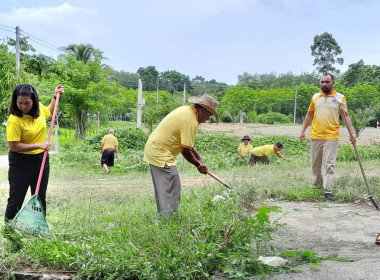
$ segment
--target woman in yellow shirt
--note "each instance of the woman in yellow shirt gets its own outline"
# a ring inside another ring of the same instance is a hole
[[[27,192],[30,185],[32,196],[35,192],[44,151],[49,151],[51,147],[51,142],[45,141],[46,129],[46,120],[50,117],[53,112],[57,96],[63,95],[64,89],[63,85],[58,85],[55,89],[54,97],[48,107],[39,103],[39,99],[36,91],[34,87],[28,84],[18,84],[13,93],[10,106],[10,115],[7,121],[7,126],[6,131],[8,144],[10,149],[8,157],[9,161],[9,168],[8,177],[10,188],[9,196],[5,214],[6,220],[13,219],[21,208]],[[49,175],[49,158],[47,155],[41,182],[39,194],[45,213],[46,213],[46,193]]]
[[[247,157],[247,162],[249,159],[249,158],[251,151],[253,148],[253,146],[248,142],[252,139],[248,136],[245,136],[241,139],[242,141],[243,142],[239,145],[238,149],[238,153],[241,158],[242,161],[244,161],[244,157]]]

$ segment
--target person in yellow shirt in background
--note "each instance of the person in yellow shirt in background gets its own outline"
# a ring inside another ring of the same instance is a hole
[[[187,106],[181,106],[170,113],[162,120],[149,137],[146,143],[144,151],[144,161],[149,163],[154,188],[157,211],[160,215],[166,218],[170,218],[173,213],[178,211],[180,202],[181,192],[181,184],[176,164],[176,159],[180,152],[183,157],[197,168],[200,173],[207,174],[208,169],[199,153],[194,146],[194,140],[200,124],[206,122],[213,115],[218,123],[219,119],[216,109],[220,104],[207,94],[200,97],[190,97],[188,101],[194,104]]]
[[[34,87],[29,84],[24,83],[16,86],[13,93],[10,105],[10,114],[7,121],[6,133],[8,144],[10,149],[8,157],[9,163],[8,179],[10,188],[8,201],[5,213],[5,221],[12,220],[21,208],[30,185],[32,195],[35,193],[40,170],[43,158],[44,151],[49,151],[51,147],[51,142],[45,140],[46,134],[46,121],[53,113],[57,96],[59,97],[64,94],[64,89],[63,85],[58,85],[55,89],[54,96],[47,108],[39,102],[38,94]],[[49,162],[49,154],[47,154],[40,185],[39,196],[41,200],[45,215],[46,215],[46,195],[50,169]]]
[[[118,148],[118,141],[116,137],[114,135],[114,131],[113,129],[109,129],[108,134],[103,137],[101,141],[100,154],[101,152],[101,166],[106,170],[107,174],[110,174],[110,167],[114,166],[114,160],[115,156],[117,159],[119,153]]]
[[[251,151],[251,157],[250,155],[249,165],[256,164],[257,162],[261,162],[264,164],[269,164],[269,156],[274,153],[275,154],[279,157],[285,160],[285,158],[280,152],[280,151],[283,147],[282,142],[278,142],[274,145],[265,145],[253,148]]]
[[[244,158],[247,157],[247,162],[248,162],[250,157],[251,151],[253,148],[253,146],[248,142],[252,139],[248,136],[244,136],[241,140],[244,141],[239,145],[238,149],[238,153],[241,158],[241,161],[244,161]]]

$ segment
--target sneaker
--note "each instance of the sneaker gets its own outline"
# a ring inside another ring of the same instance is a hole
[[[110,174],[110,170],[109,171],[108,169],[107,174]]]
[[[325,193],[325,195],[324,195],[326,199],[331,201],[335,201],[337,199],[330,193]]]

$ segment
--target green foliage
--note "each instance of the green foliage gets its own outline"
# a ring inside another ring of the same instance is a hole
[[[345,94],[349,108],[350,109],[356,112],[360,109],[366,109],[370,103],[375,105],[380,103],[380,89],[378,86],[374,86],[367,83],[362,84],[357,84],[351,88],[342,88],[341,92]]]
[[[114,132],[116,137],[118,138],[119,148],[121,152],[126,152],[129,150],[143,150],[148,137],[148,135],[139,128],[121,128]],[[95,132],[97,133],[88,139],[88,143],[94,150],[99,151],[100,144],[103,137],[108,134],[108,129],[103,129]]]
[[[260,74],[256,73],[253,75],[245,71],[242,75],[238,75],[238,81],[237,85],[242,86],[247,86],[253,89],[259,89],[263,90],[283,88],[291,88],[302,83],[309,84],[319,85],[319,78],[317,74],[313,71],[312,73],[303,73],[300,75],[295,75],[291,72],[284,74],[278,74],[273,72],[266,74]]]
[[[123,71],[116,71],[112,69],[111,70],[111,75],[123,86],[127,89],[138,89],[138,81],[139,77],[138,73],[134,73]]]
[[[359,153],[361,158],[365,160],[375,160],[380,158],[380,144],[379,144],[368,147],[363,146],[359,146],[357,147],[358,153]],[[350,145],[341,145],[339,151],[338,150],[337,160],[340,161],[357,161],[356,156],[352,146]]]
[[[229,87],[227,84],[223,83],[216,82],[215,80],[206,81],[204,77],[198,76],[197,76],[191,80],[191,88],[189,91],[190,94],[196,96],[200,96],[204,94],[212,94],[217,97],[218,101],[224,95],[226,91]]]
[[[16,84],[16,79],[15,58],[13,54],[9,53],[6,46],[0,45],[0,123],[7,119],[6,118],[8,114],[9,110],[10,99],[14,88]]]
[[[313,65],[317,65],[317,71],[320,73],[330,72],[335,73],[341,72],[332,65],[336,63],[342,65],[344,60],[342,57],[336,57],[342,53],[341,48],[331,34],[324,32],[323,34],[315,36],[313,45],[311,47],[311,54],[315,57]]]
[[[274,112],[269,112],[265,114],[259,114],[257,118],[257,121],[260,123],[268,124],[283,123],[290,123],[291,121],[290,117],[280,113]]]
[[[160,89],[164,89],[168,91],[173,94],[179,91],[183,91],[184,90],[184,86],[186,86],[187,90],[191,90],[191,85],[189,76],[178,72],[174,70],[170,70],[172,71],[165,71],[160,74],[159,81],[159,87]]]
[[[9,149],[9,148],[6,135],[6,127],[2,124],[0,124],[0,155],[8,153]]]
[[[98,57],[97,50],[90,44],[71,44],[66,47],[62,47],[62,48],[65,52],[74,54],[77,61],[82,61],[85,63],[96,60]]]
[[[316,268],[320,268],[320,265],[321,261],[326,260],[330,260],[342,262],[354,262],[354,260],[347,259],[338,257],[337,254],[333,254],[326,257],[319,257],[316,252],[306,251],[290,251],[282,253],[282,257],[283,256],[290,260],[291,264],[295,266],[296,265],[304,264],[306,263]]]
[[[358,84],[364,83],[368,83],[372,85],[378,85],[380,82],[380,66],[376,65],[366,65],[362,59],[356,63],[350,64],[347,71],[343,74],[341,80],[342,84],[348,87],[352,87]]]
[[[260,207],[254,215],[246,214],[233,193],[220,192],[218,188],[206,188],[194,191],[185,191],[182,198],[181,212],[169,221],[161,220],[156,216],[154,202],[145,195],[122,191],[118,192],[116,201],[114,193],[98,192],[95,187],[89,187],[87,192],[79,193],[74,197],[53,202],[49,215],[52,226],[52,235],[45,237],[24,236],[20,241],[21,249],[18,253],[23,256],[23,265],[63,270],[78,270],[77,278],[83,279],[209,279],[218,271],[224,271],[230,275],[260,275],[268,272],[268,268],[258,263],[247,265],[248,257],[257,258],[257,254],[266,252],[271,234],[279,226],[276,222],[272,224],[269,218],[269,213],[281,211],[278,207]],[[217,201],[216,197],[223,199]],[[17,256],[17,251],[12,253]]]
[[[375,120],[376,118],[376,114],[380,113],[380,103],[376,104],[370,104],[369,107],[363,109],[359,109],[356,113],[352,112],[351,113],[351,119],[356,132],[356,136],[359,137],[360,133],[365,129],[365,127],[369,125],[370,121]]]
[[[156,89],[157,89],[158,81],[158,77],[159,73],[156,69],[155,66],[149,66],[145,68],[141,67],[137,70],[137,73],[141,79],[144,92],[145,91],[152,91]]]

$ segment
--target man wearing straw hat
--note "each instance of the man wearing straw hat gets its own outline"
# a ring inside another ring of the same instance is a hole
[[[176,159],[180,152],[183,157],[197,168],[200,173],[207,174],[208,168],[205,166],[202,158],[194,147],[194,140],[200,124],[206,122],[213,115],[218,123],[219,119],[216,109],[220,104],[207,94],[200,97],[190,97],[188,101],[194,104],[187,106],[181,106],[170,113],[163,119],[150,136],[145,146],[144,153],[144,161],[149,163],[152,179],[154,185],[156,205],[158,213],[169,219],[173,212],[177,212],[179,208],[181,192],[181,184],[176,164]]]

